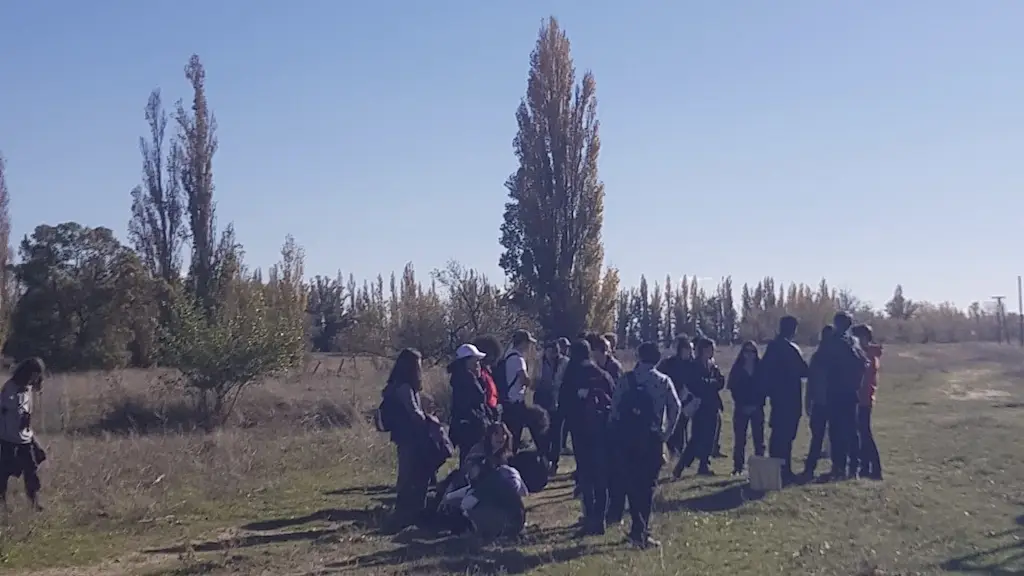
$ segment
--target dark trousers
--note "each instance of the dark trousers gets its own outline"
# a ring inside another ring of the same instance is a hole
[[[0,501],[5,501],[10,477],[23,477],[26,494],[34,501],[41,488],[41,483],[38,473],[38,466],[46,456],[38,446],[33,443],[18,444],[0,441]]]
[[[659,437],[654,434],[646,445],[623,452],[620,463],[623,470],[629,470],[628,474],[623,475],[626,498],[628,499],[631,519],[630,538],[634,540],[642,540],[648,537],[654,495],[660,471],[663,464],[663,443]]]
[[[764,407],[759,406],[737,406],[734,410],[733,420],[734,446],[733,452],[734,470],[741,471],[745,468],[746,454],[747,430],[750,429],[755,455],[763,456],[765,452],[764,427],[765,423]]]
[[[513,453],[517,453],[521,447],[523,430],[526,428],[526,404],[523,402],[507,402],[503,407],[502,420],[509,430],[511,434],[511,447]]]
[[[615,445],[614,431],[609,437],[608,500],[607,519],[610,524],[618,523],[624,516],[629,481],[632,471],[629,467],[630,461],[620,445]]]
[[[821,456],[824,441],[826,436],[826,432],[829,427],[828,422],[829,418],[829,414],[827,406],[821,405],[812,406],[810,418],[810,429],[811,435],[809,451],[805,463],[804,474],[808,476],[813,476],[818,462]],[[834,453],[830,456],[835,458]]]
[[[694,460],[699,460],[701,470],[709,469],[711,455],[713,448],[715,429],[717,425],[718,409],[713,407],[706,409],[702,407],[696,411],[692,420],[691,437],[676,465],[674,473],[678,475],[686,468],[693,464]]]
[[[799,411],[791,413],[772,414],[771,433],[769,444],[769,456],[783,460],[783,476],[792,476],[792,447],[798,431],[800,416]]]
[[[859,470],[861,475],[881,475],[880,455],[871,428],[872,406],[859,406],[857,413],[857,430],[858,442]]]
[[[855,400],[834,401],[830,399],[829,406],[828,432],[831,445],[832,469],[832,474],[836,476],[847,475],[848,465],[855,464],[856,460],[855,454],[857,450],[856,433],[857,406]]]
[[[548,445],[544,451],[552,467],[557,467],[560,459],[561,453],[565,443],[565,439],[568,433],[568,428],[565,424],[564,417],[561,411],[553,408],[549,410],[550,426],[548,436]]]
[[[685,416],[680,415],[677,425],[667,443],[668,450],[675,455],[681,454],[684,450],[687,444],[689,420]]]
[[[585,523],[591,527],[604,525],[608,506],[608,478],[609,470],[607,436],[606,426],[585,426],[586,429],[574,428],[573,435],[575,457],[577,465],[577,483],[581,492]]]
[[[717,413],[716,425],[713,444],[712,455],[716,457],[720,457],[724,455],[721,449],[721,445],[720,440],[723,422],[721,411]]]

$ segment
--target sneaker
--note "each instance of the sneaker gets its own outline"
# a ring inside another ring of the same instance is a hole
[[[639,549],[647,549],[656,548],[661,546],[661,542],[649,536],[642,538],[638,538],[630,537],[629,540],[632,546]]]
[[[735,477],[739,477],[745,475],[745,471],[742,469],[735,469],[731,472],[731,476]]]

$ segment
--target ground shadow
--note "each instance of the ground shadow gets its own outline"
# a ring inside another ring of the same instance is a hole
[[[432,571],[455,574],[520,574],[543,565],[566,562],[583,556],[601,552],[606,546],[590,546],[580,543],[536,554],[523,552],[520,547],[498,547],[486,546],[472,537],[453,537],[448,539],[409,543],[396,549],[380,551],[360,556],[347,561],[328,564],[327,569],[380,568],[395,568],[401,566],[415,565],[417,569],[425,568],[427,563]]]
[[[188,544],[158,549],[150,549],[143,551],[150,554],[182,554],[190,551],[195,552],[211,552],[300,541],[314,541],[335,534],[339,529],[314,529],[304,531],[268,534],[259,534],[193,544]]]
[[[991,535],[997,538],[1009,538],[1008,542],[951,558],[940,565],[943,570],[954,572],[984,574],[994,576],[1019,576],[1024,574],[1024,532],[1019,527],[1024,526],[1024,514],[1015,519],[1018,528],[1012,529]]]
[[[763,493],[753,491],[745,484],[734,484],[709,494],[704,494],[682,499],[665,501],[661,500],[656,503],[656,510],[660,513],[669,513],[684,510],[689,510],[705,512],[721,512],[736,509],[751,501],[763,499]]]
[[[349,487],[325,491],[323,495],[334,496],[343,496],[354,495],[371,496],[388,494],[394,491],[394,487],[389,485],[370,485],[372,486],[354,487]]]
[[[369,509],[324,509],[302,516],[263,520],[249,523],[242,526],[242,530],[261,532],[279,530],[316,522],[326,522],[351,524],[362,529],[375,529],[381,525],[386,515],[384,508],[371,508]]]

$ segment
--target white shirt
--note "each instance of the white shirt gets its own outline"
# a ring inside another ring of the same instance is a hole
[[[32,413],[32,389],[23,389],[12,380],[8,380],[0,390],[0,440],[17,444],[26,444],[32,442],[33,434],[31,428],[22,428],[22,416]]]
[[[506,375],[506,383],[510,384],[508,395],[509,402],[518,403],[525,402],[525,383],[524,378],[517,378],[520,372],[523,372],[524,376],[528,375],[527,368],[527,363],[524,357],[517,351],[513,350],[509,350],[506,355],[505,367]]]

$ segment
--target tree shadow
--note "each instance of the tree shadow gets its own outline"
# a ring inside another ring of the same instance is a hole
[[[316,522],[344,523],[349,524],[361,529],[375,529],[381,526],[386,516],[386,511],[381,507],[368,509],[328,509],[320,510],[304,516],[263,520],[249,523],[240,527],[244,530],[258,532],[264,532],[284,529]]]
[[[394,492],[394,487],[390,485],[370,485],[372,486],[350,487],[331,490],[323,492],[324,495],[333,496],[349,496],[353,495],[370,496],[382,495]]]
[[[667,501],[659,501],[656,505],[657,512],[664,513],[676,512],[682,510],[688,510],[713,513],[737,509],[748,502],[759,500],[765,497],[763,493],[750,490],[747,484],[733,484],[710,494],[704,494],[682,499]]]
[[[1024,541],[1021,537],[1024,533],[1021,529],[1024,525],[1024,515],[1019,515],[1015,520],[1017,527],[1009,530],[990,534],[992,538],[1004,538],[1010,541],[1001,544],[990,546],[984,549],[951,558],[940,565],[943,570],[961,573],[974,573],[995,576],[1019,576],[1024,574]]]
[[[268,534],[258,534],[220,540],[209,541],[195,544],[187,544],[157,549],[148,549],[143,552],[150,554],[182,554],[190,551],[195,552],[210,552],[300,541],[314,541],[335,534],[339,529],[315,529],[302,531]]]
[[[454,574],[521,574],[543,565],[567,562],[590,554],[599,553],[610,545],[587,545],[578,542],[568,546],[539,553],[526,553],[518,546],[501,547],[485,545],[473,537],[454,537],[443,540],[414,541],[398,548],[370,553],[345,561],[328,564],[325,568],[332,569],[375,568],[379,569],[415,565],[417,570],[428,567],[433,571]]]

